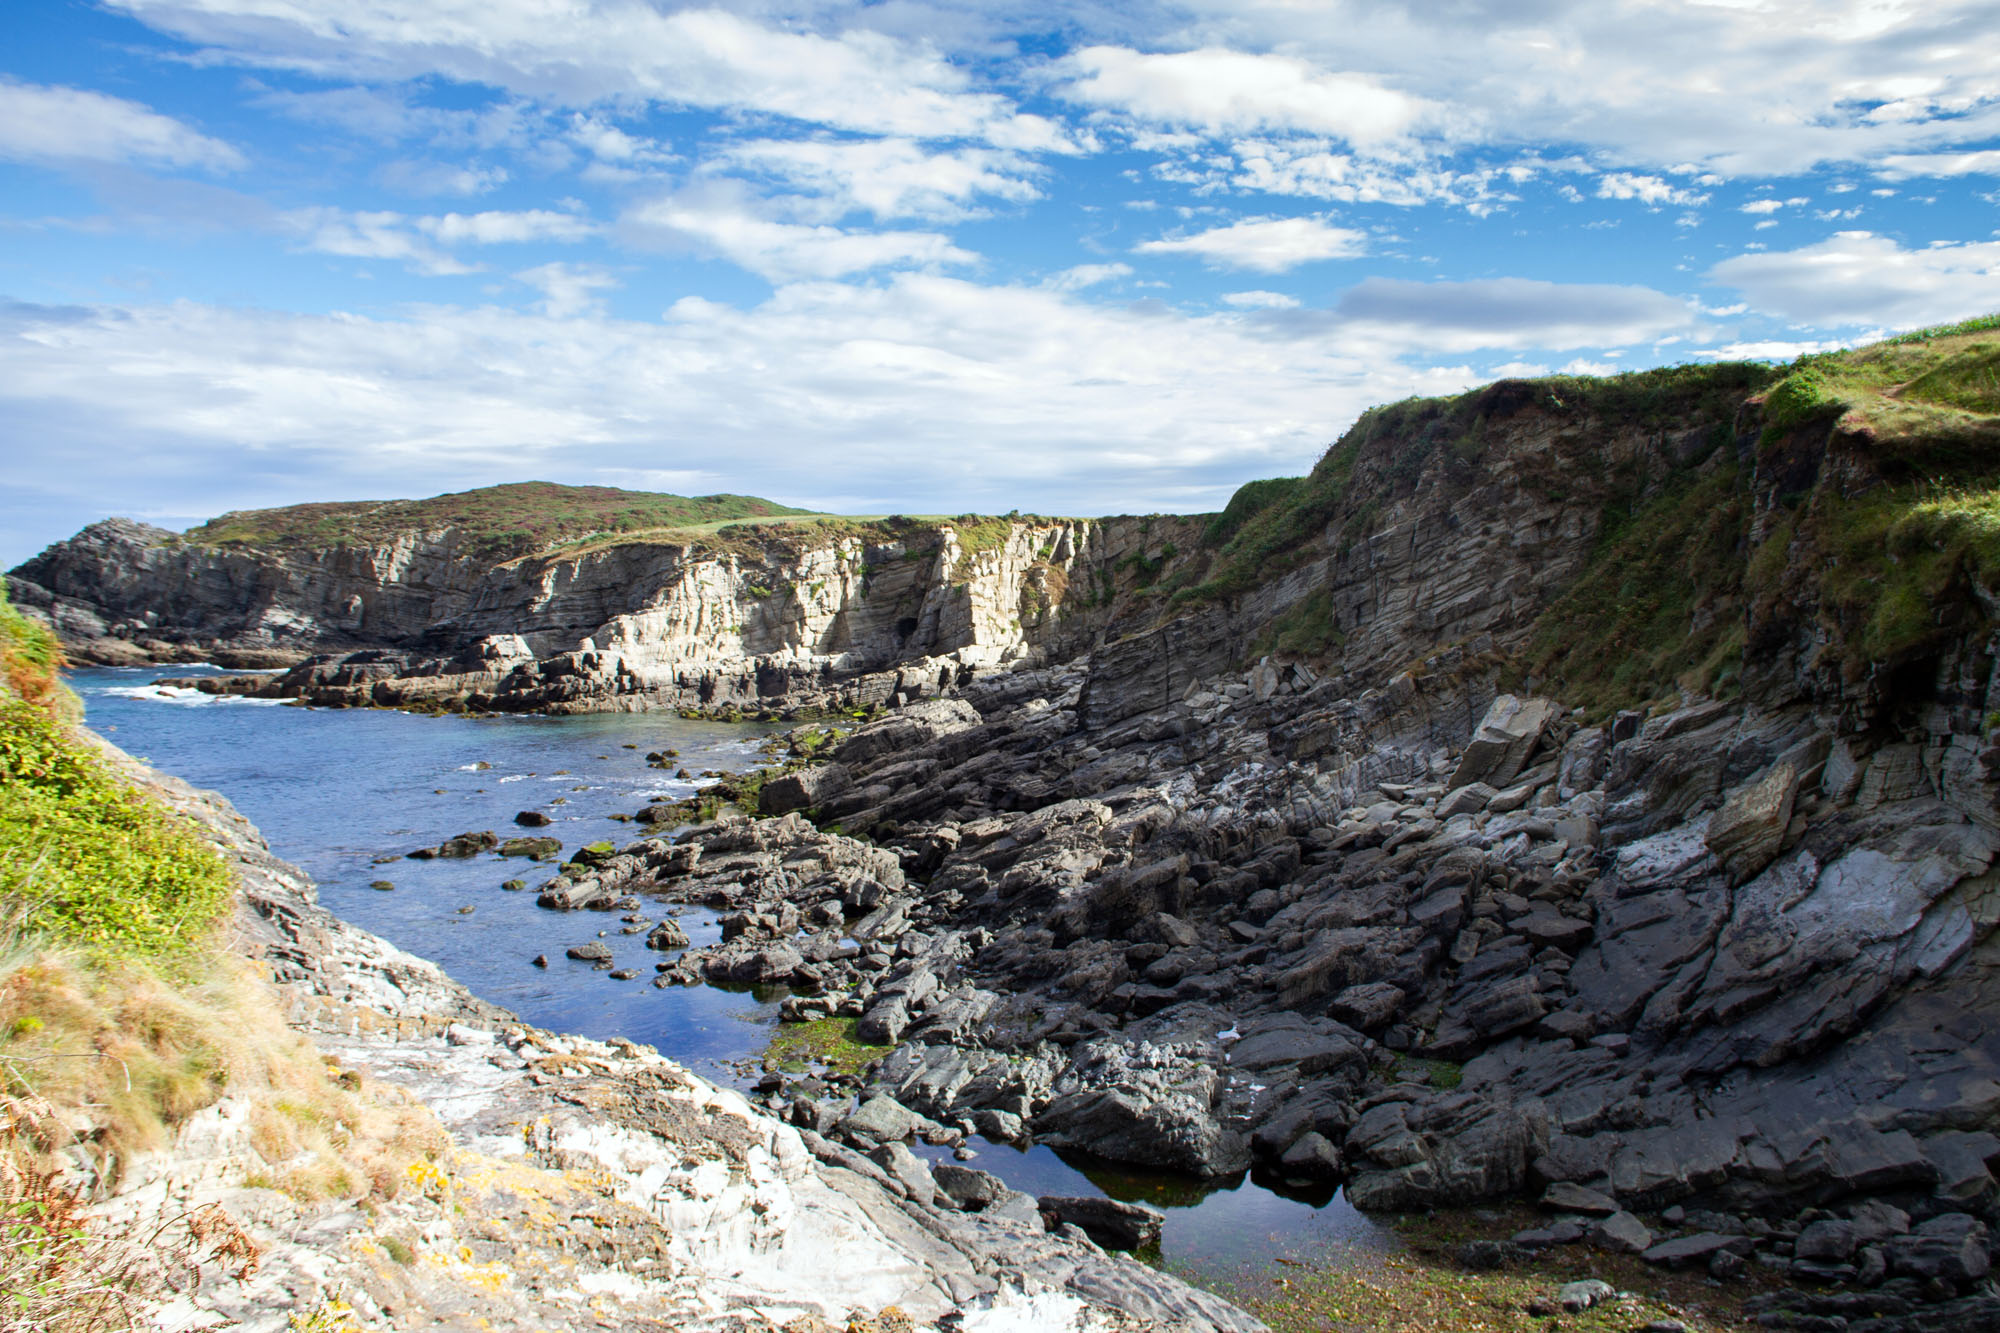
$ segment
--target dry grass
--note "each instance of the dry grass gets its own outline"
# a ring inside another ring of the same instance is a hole
[[[113,1182],[131,1155],[169,1145],[179,1124],[229,1094],[249,1102],[251,1147],[262,1164],[252,1179],[306,1199],[394,1195],[409,1161],[440,1150],[443,1137],[425,1110],[404,1103],[399,1092],[367,1085],[358,1074],[333,1067],[283,1023],[279,999],[251,964],[218,950],[186,978],[131,962],[113,971],[45,947],[0,978],[0,1095],[20,1101],[32,1099],[65,1111],[18,1144],[43,1161],[80,1142]]]

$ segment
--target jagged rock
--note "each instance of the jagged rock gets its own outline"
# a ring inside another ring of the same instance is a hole
[[[759,794],[759,809],[767,815],[779,815],[794,811],[810,809],[845,791],[850,781],[848,769],[842,764],[830,763],[811,766],[773,778],[764,784]]]
[[[562,845],[559,840],[551,837],[536,838],[528,837],[509,838],[500,843],[497,850],[500,855],[506,857],[523,857],[538,861],[552,860],[562,852]]]
[[[1708,822],[1705,837],[1706,845],[1738,883],[1755,876],[1776,857],[1791,819],[1800,779],[1796,766],[1788,762],[1780,762],[1761,780],[1732,792]]]
[[[566,951],[566,956],[573,960],[597,962],[609,962],[613,956],[611,949],[605,944],[593,942],[569,947]]]
[[[1495,699],[1476,728],[1446,786],[1453,791],[1479,781],[1496,788],[1511,782],[1520,772],[1558,710],[1556,704],[1546,699],[1525,699],[1503,694]]]
[[[840,1123],[843,1134],[860,1137],[876,1143],[901,1142],[915,1133],[920,1118],[889,1098],[878,1096],[869,1099]]]
[[[1991,1267],[1986,1226],[1977,1219],[1962,1213],[1947,1213],[1920,1224],[1911,1233],[1888,1239],[1885,1247],[1892,1272],[1923,1278],[1937,1278],[1960,1286],[1981,1280]]]
[[[1616,1252],[1637,1254],[1647,1251],[1653,1244],[1653,1234],[1638,1218],[1629,1212],[1619,1211],[1601,1219],[1590,1228],[1591,1238],[1599,1247]]]
[[[656,923],[648,933],[645,942],[647,948],[662,951],[668,951],[689,948],[690,939],[678,921],[669,918]]]
[[[1315,1180],[1338,1180],[1343,1173],[1344,1163],[1338,1147],[1317,1131],[1308,1131],[1281,1154],[1279,1161],[1285,1172]]]
[[[1371,982],[1348,987],[1337,994],[1327,1008],[1331,1016],[1364,1032],[1377,1032],[1395,1019],[1408,998],[1399,986],[1386,982]]]
[[[1545,1190],[1540,1200],[1540,1206],[1545,1210],[1561,1213],[1571,1213],[1594,1217],[1608,1217],[1621,1211],[1617,1201],[1602,1193],[1571,1182],[1557,1181]]]
[[[1661,1242],[1645,1250],[1641,1256],[1648,1262],[1677,1268],[1692,1263],[1706,1264],[1717,1251],[1729,1250],[1741,1256],[1749,1254],[1755,1246],[1750,1237],[1703,1232]]]
[[[1107,1249],[1122,1250],[1144,1249],[1159,1243],[1164,1223],[1164,1214],[1145,1206],[1099,1196],[1043,1196],[1038,1199],[1040,1210],[1053,1229],[1061,1225],[1077,1225],[1095,1242]]]
[[[408,859],[466,859],[495,848],[501,843],[499,837],[490,831],[462,833],[435,847],[418,849],[407,854]]]

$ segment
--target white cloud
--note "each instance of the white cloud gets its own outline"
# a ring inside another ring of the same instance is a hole
[[[428,276],[455,275],[477,271],[440,248],[464,244],[512,244],[581,241],[598,230],[593,222],[574,213],[545,210],[509,211],[413,216],[391,211],[346,210],[330,207],[296,210],[283,216],[282,223],[312,250],[345,256],[397,260]]]
[[[601,267],[553,262],[515,273],[516,279],[543,292],[540,310],[551,318],[564,319],[601,312],[602,303],[595,293],[618,288],[621,284]]]
[[[350,211],[329,206],[291,211],[281,220],[310,250],[347,257],[395,260],[429,276],[458,275],[477,271],[434,246],[410,228],[407,216],[391,211]]]
[[[1863,326],[1899,329],[1948,322],[2000,309],[2000,241],[1971,242],[1906,249],[1893,239],[1863,231],[1847,231],[1801,249],[1739,255],[1715,265],[1707,274],[1710,280],[1739,290],[1759,312],[1806,325]]]
[[[1156,239],[1136,245],[1135,252],[1151,254],[1184,254],[1198,256],[1212,267],[1244,269],[1275,273],[1316,261],[1352,258],[1367,253],[1367,238],[1361,231],[1335,227],[1315,217],[1249,219],[1182,237]]]
[[[109,0],[143,21],[244,63],[375,82],[442,76],[579,108],[631,98],[723,111],[772,114],[851,130],[926,138],[970,138],[1016,149],[1060,149],[1069,143],[1059,128],[1044,118],[1021,113],[1002,95],[971,90],[967,73],[925,43],[901,41],[861,27],[833,36],[764,24],[711,7],[663,11],[639,0],[603,0],[554,8],[544,0],[381,0],[330,8],[319,0]]]
[[[1515,278],[1422,283],[1376,277],[1367,279],[1344,292],[1336,306],[1337,315],[1351,324],[1369,326],[1413,346],[1455,351],[1500,347],[1543,348],[1603,347],[1644,343],[1693,324],[1694,312],[1679,299],[1646,287],[1602,284],[1566,284]]]
[[[1283,309],[1296,308],[1300,303],[1297,298],[1286,294],[1264,290],[1246,290],[1225,294],[1221,299],[1226,303],[1241,309]]]
[[[680,246],[724,258],[775,283],[806,278],[833,278],[884,267],[926,267],[977,263],[978,256],[954,246],[943,233],[912,231],[863,232],[826,225],[810,225],[771,220],[725,190],[667,196],[634,206],[622,220],[629,235],[643,242]]]
[[[1072,100],[1160,125],[1200,127],[1213,133],[1306,132],[1369,147],[1404,138],[1436,114],[1437,108],[1423,99],[1388,88],[1376,76],[1324,70],[1307,61],[1283,55],[1251,53],[1217,47],[1153,55],[1117,46],[1083,47],[1058,63],[1060,93]]]
[[[1066,292],[1077,291],[1106,282],[1128,277],[1134,272],[1130,266],[1122,263],[1113,262],[1073,266],[1055,275],[1042,285],[1051,289]]]
[[[887,138],[867,140],[747,140],[722,146],[711,161],[714,166],[767,177],[795,191],[809,191],[813,198],[799,200],[795,207],[829,222],[858,211],[883,219],[910,217],[955,221],[974,214],[981,198],[1020,203],[1039,198],[1034,165],[1020,154],[984,148],[965,148],[933,152],[911,139]]]
[[[1279,51],[1316,71],[1344,71],[1440,108],[1436,121],[1450,142],[1580,145],[1599,166],[1661,172],[1685,166],[1731,177],[1791,174],[1838,162],[1870,167],[1892,154],[1989,147],[2000,130],[2000,45],[1987,40],[1994,18],[1990,0],[1764,0],[1662,5],[1655,0],[1537,0],[1533,5],[1461,4],[1444,8],[1411,0],[1316,0],[1312,3],[1243,3],[1239,0],[1180,0],[1189,18],[1175,30],[1177,41],[1244,52]]]
[[[2000,175],[2000,148],[1955,153],[1893,154],[1883,159],[1878,168],[1878,174],[1889,179],[1905,179],[1924,176],[1955,176],[1977,174]]]
[[[1670,205],[1680,207],[1694,207],[1707,202],[1709,195],[1675,186],[1660,177],[1627,172],[1613,172],[1600,177],[1596,193],[1597,197],[1620,200],[1636,200],[1654,208]]]
[[[21,83],[0,76],[0,159],[34,163],[99,162],[223,171],[241,169],[247,162],[236,148],[136,102],[82,89]]]
[[[88,505],[99,514],[174,503],[183,513],[332,495],[422,494],[503,479],[631,477],[636,470],[708,471],[710,487],[863,510],[1059,509],[1084,513],[1217,506],[1246,478],[1301,471],[1369,403],[1464,387],[1470,372],[1417,370],[1378,355],[1375,343],[1336,336],[1271,337],[1240,314],[1182,315],[1155,303],[1097,303],[1052,291],[905,273],[874,284],[795,284],[747,311],[686,297],[657,322],[426,307],[400,319],[286,314],[186,302],[71,310],[0,306],[0,400],[33,446],[67,458],[65,474],[93,477]]]
[[[1747,214],[1760,215],[1775,213],[1783,207],[1782,201],[1772,199],[1759,199],[1747,203],[1741,206],[1739,211]]]
[[[453,213],[412,219],[412,225],[444,244],[518,244],[534,242],[576,242],[591,235],[598,229],[589,219],[570,212],[537,209],[518,211],[488,211],[470,214]]]

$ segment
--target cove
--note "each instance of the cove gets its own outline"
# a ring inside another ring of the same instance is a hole
[[[210,667],[78,668],[67,675],[96,731],[157,767],[226,796],[266,837],[274,853],[301,866],[317,883],[323,904],[336,914],[441,967],[477,995],[549,1030],[644,1043],[718,1081],[744,1084],[740,1069],[767,1042],[784,990],[693,986],[656,989],[648,982],[659,959],[616,913],[557,913],[536,907],[534,889],[554,867],[514,858],[409,860],[405,854],[469,831],[556,836],[568,850],[605,839],[621,846],[639,836],[640,827],[614,818],[656,799],[680,800],[704,784],[673,772],[738,771],[758,763],[770,726],[687,720],[669,712],[504,717],[430,716],[383,710],[306,708],[154,687],[155,678],[221,674]],[[1157,1257],[1175,1269],[1211,1274],[1293,1253],[1377,1253],[1396,1242],[1333,1192],[1294,1188],[1261,1172],[1204,1182],[1169,1173],[1137,1171],[1038,1146],[1025,1151],[975,1138],[972,1164],[1031,1194],[1103,1194],[1160,1207],[1168,1219]],[[563,952],[585,942],[608,945],[616,968],[637,970],[639,979],[620,982]],[[715,912],[674,908],[693,945],[719,938]],[[546,828],[517,829],[512,817],[525,809],[549,815]],[[646,753],[678,750],[666,770],[647,766]],[[659,920],[667,908],[643,898],[639,916]],[[510,878],[526,881],[523,892],[501,888]],[[924,1149],[935,1160],[949,1160],[949,1149]]]

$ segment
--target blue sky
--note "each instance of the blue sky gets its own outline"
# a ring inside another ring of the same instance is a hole
[[[0,11],[0,422],[9,484],[0,495],[0,562],[11,564],[107,513],[180,527],[229,508],[412,495],[532,478],[700,493],[731,490],[847,512],[1110,512],[1218,507],[1242,480],[1301,471],[1368,404],[1515,375],[1802,352],[2000,307],[2000,4],[1936,0],[1513,0],[997,4],[958,0],[681,5],[655,0],[19,0]]]

